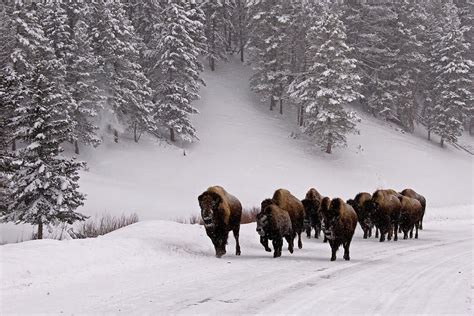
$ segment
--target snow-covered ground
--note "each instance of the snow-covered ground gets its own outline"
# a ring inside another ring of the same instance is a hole
[[[260,246],[254,224],[243,225],[241,232],[242,255],[238,257],[233,254],[235,242],[230,236],[226,255],[220,259],[214,257],[214,250],[202,226],[181,224],[168,221],[144,221],[96,239],[62,241],[46,240],[7,245],[0,247],[2,281],[0,290],[1,314],[100,314],[104,313],[145,314],[256,314],[379,314],[383,315],[402,314],[455,314],[472,315],[473,265],[472,206],[456,206],[442,208],[428,207],[425,219],[425,230],[420,231],[420,238],[381,243],[374,239],[362,240],[362,231],[358,228],[351,247],[351,262],[343,261],[341,249],[336,262],[330,262],[330,246],[317,239],[303,239],[303,249],[296,249],[292,256],[285,249],[281,258],[275,259]]]

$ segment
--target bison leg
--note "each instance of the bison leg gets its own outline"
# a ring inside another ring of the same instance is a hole
[[[313,236],[317,239],[319,239],[321,230],[320,226],[316,225],[314,228],[315,230],[315,236]]]
[[[340,243],[336,241],[332,240],[329,240],[329,243],[331,247],[332,253],[330,261],[335,261],[336,259],[336,253],[339,247]]]
[[[414,230],[413,226],[410,230],[410,238],[413,238],[413,228]]]
[[[415,239],[418,239],[418,234],[419,224],[417,221],[415,224],[416,233],[415,231]]]
[[[289,236],[285,236],[285,238],[288,244],[288,249],[291,254],[293,253],[294,249],[294,239]]]
[[[236,254],[238,257],[241,253],[241,251],[239,241],[239,234],[240,226],[238,226],[233,229],[233,234],[236,241]]]
[[[408,230],[403,230],[404,235],[403,239],[405,240],[408,239]]]
[[[298,248],[301,249],[302,249],[302,243],[301,236],[301,232],[302,231],[298,232]]]
[[[401,227],[399,227],[398,223],[395,223],[394,226],[394,241],[398,241],[398,232],[402,233],[401,232]]]
[[[343,243],[344,250],[344,254],[343,258],[346,260],[350,260],[349,249],[351,241],[352,240],[350,240],[345,243]]]
[[[306,228],[306,232],[307,238],[309,238],[310,240],[311,236],[311,226],[308,225]]]
[[[267,252],[271,252],[271,248],[268,245],[268,239],[265,237],[260,237],[260,242],[263,246]]]
[[[227,232],[221,237],[219,237],[213,241],[215,248],[216,253],[216,257],[219,258],[226,254],[226,247],[228,235],[228,232]]]
[[[378,241],[383,242],[385,241],[385,232],[381,230],[380,231],[380,240]]]
[[[378,227],[376,227],[375,238],[378,238],[379,236],[379,231]]]
[[[363,238],[366,239],[367,239],[368,235],[368,228],[367,227],[363,227],[363,233],[364,231]]]
[[[371,238],[372,236],[372,227],[369,227],[368,233],[368,237]]]
[[[281,238],[274,238],[272,242],[274,249],[274,253],[273,257],[276,258],[281,256],[282,244],[283,243]]]

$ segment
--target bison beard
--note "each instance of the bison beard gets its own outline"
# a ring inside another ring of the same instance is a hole
[[[242,211],[242,207],[239,200],[227,192],[220,186],[213,186],[208,189],[198,197],[199,204],[201,209],[201,215],[205,225],[206,233],[213,243],[217,257],[219,258],[226,253],[226,247],[229,231],[233,231],[234,237],[236,241],[236,255],[241,255],[239,240],[240,223]]]

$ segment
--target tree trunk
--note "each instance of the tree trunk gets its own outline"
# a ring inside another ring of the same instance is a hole
[[[428,130],[428,140],[431,140],[431,130]]]
[[[173,128],[169,128],[170,132],[170,140],[173,142],[175,142],[175,132]]]
[[[215,71],[215,61],[213,57],[210,57],[209,59],[209,63],[211,71]]]
[[[331,142],[328,142],[326,149],[326,153],[331,154],[332,152],[332,147]]]
[[[16,151],[16,139],[13,139],[12,142],[11,150],[14,151]]]
[[[117,143],[118,143],[119,138],[118,136],[118,132],[115,128],[113,132],[114,138],[114,142]]]
[[[279,102],[280,104],[280,114],[283,115],[283,101],[281,97],[280,98]]]
[[[440,144],[441,147],[444,147],[444,141],[443,137],[441,137]]]
[[[244,47],[243,32],[242,13],[243,10],[241,1],[239,0],[237,4],[239,9],[239,23],[238,21],[239,27],[239,37],[240,55],[240,59],[243,64],[244,60]]]
[[[471,135],[472,137],[473,134],[472,130],[473,132],[474,122],[474,118],[471,118],[470,120],[469,131],[469,135]]]
[[[303,106],[300,106],[300,118],[299,125],[302,126],[304,125],[304,111]]]
[[[75,154],[79,155],[80,153],[79,147],[77,139],[74,141],[75,153]]]
[[[138,124],[136,121],[134,124],[134,140],[137,144],[138,143],[140,136],[138,134]]]
[[[273,96],[271,96],[270,99],[270,111],[273,111],[273,109],[275,105],[275,100]]]
[[[38,226],[37,239],[43,239],[43,224],[41,221],[39,224],[38,222]]]

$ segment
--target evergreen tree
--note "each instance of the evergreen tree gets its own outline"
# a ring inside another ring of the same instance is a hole
[[[465,40],[462,28],[461,27],[457,7],[450,1],[443,4],[443,11],[446,17],[442,22],[442,33],[438,34],[439,38],[434,49],[434,60],[432,66],[435,71],[436,77],[436,83],[434,89],[436,92],[435,106],[431,114],[435,123],[433,131],[441,137],[441,146],[443,146],[445,141],[455,143],[462,132],[462,123],[472,104],[473,97],[471,93],[472,85],[470,66],[472,62],[464,59],[465,51],[469,49],[469,45]]]
[[[72,115],[75,122],[73,133],[76,154],[79,154],[79,143],[95,146],[99,145],[101,140],[97,133],[98,128],[96,122],[101,109],[103,108],[103,104],[102,92],[99,88],[99,84],[98,79],[100,75],[99,61],[92,48],[92,39],[89,32],[88,21],[88,16],[91,10],[84,2],[70,3],[70,14],[68,19],[68,23],[71,27],[71,55],[66,61],[66,83],[72,99]]]
[[[157,46],[159,52],[157,61],[151,70],[162,75],[157,90],[160,98],[157,115],[162,123],[169,129],[171,141],[175,141],[175,132],[185,141],[191,141],[197,137],[195,129],[192,125],[188,115],[199,113],[190,103],[199,98],[198,92],[200,85],[204,83],[199,74],[204,69],[198,58],[201,50],[191,36],[196,33],[196,21],[190,20],[183,4],[180,0],[168,2],[163,14],[162,31]]]
[[[127,16],[122,3],[118,1],[107,0],[98,2],[94,5],[93,34],[93,40],[92,45],[100,64],[102,88],[107,96],[105,104],[106,116],[115,118],[120,123],[133,130],[134,139],[137,143],[142,131],[147,131],[156,135],[157,124],[153,119],[153,105],[150,100],[151,94],[148,81],[139,62],[140,58],[141,39],[136,34]],[[113,133],[117,135],[117,129]]]
[[[228,39],[227,35],[232,27],[231,20],[230,21],[232,4],[227,0],[222,1],[218,0],[210,0],[203,3],[202,8],[205,14],[205,35],[207,40],[206,45],[206,57],[208,60],[211,71],[215,71],[215,65],[216,61],[227,61],[227,57],[226,54],[229,47]]]
[[[357,90],[360,85],[360,78],[355,72],[355,60],[350,57],[351,50],[346,43],[345,27],[337,11],[331,10],[323,13],[323,18],[318,24],[311,27],[308,33],[308,43],[312,43],[308,51],[308,71],[293,83],[290,90],[292,96],[298,99],[304,104],[307,116],[306,125],[303,130],[307,135],[311,136],[320,147],[328,153],[332,153],[332,147],[346,146],[346,134],[356,132],[355,123],[355,114],[345,110],[344,106],[353,101],[359,96]]]
[[[11,121],[15,138],[21,141],[22,147],[15,153],[14,170],[10,184],[11,194],[8,207],[1,210],[0,220],[38,225],[38,238],[42,238],[44,224],[63,222],[72,223],[77,220],[84,220],[85,216],[74,211],[81,206],[85,197],[78,190],[78,171],[84,164],[62,156],[61,143],[68,140],[73,124],[67,112],[67,99],[62,93],[64,92],[56,80],[61,79],[55,77],[59,62],[49,40],[44,34],[40,20],[44,13],[42,5],[38,8],[34,2],[29,6],[18,4],[12,20],[16,29],[16,47],[12,55],[13,69],[11,80],[19,82],[15,85],[21,88],[12,98],[15,105],[15,111]]]

